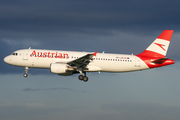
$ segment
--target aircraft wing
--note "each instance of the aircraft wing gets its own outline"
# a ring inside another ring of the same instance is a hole
[[[83,67],[84,68],[93,60],[92,57],[95,56],[96,56],[97,52],[90,54],[88,54],[86,55],[74,60],[67,63],[69,65],[73,67],[80,68],[78,67]]]

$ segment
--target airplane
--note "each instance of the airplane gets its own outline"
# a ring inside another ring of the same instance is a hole
[[[160,67],[168,65],[174,64],[174,60],[167,58],[166,55],[169,45],[173,32],[173,30],[164,30],[154,41],[146,50],[141,53],[136,55],[120,54],[116,54],[92,52],[84,52],[66,51],[52,50],[34,49],[28,48],[30,49],[23,49],[15,51],[10,55],[5,57],[4,60],[5,63],[9,64],[14,66],[25,67],[25,72],[23,76],[26,77],[28,76],[28,72],[29,68],[39,68],[50,69],[50,72],[53,73],[64,76],[68,76],[77,73],[81,74],[78,76],[79,80],[86,82],[88,81],[88,77],[86,75],[87,72],[113,72],[117,73],[122,72],[141,71],[142,70]]]

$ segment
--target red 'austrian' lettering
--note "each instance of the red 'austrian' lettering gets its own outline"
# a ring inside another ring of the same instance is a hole
[[[47,57],[50,58],[57,58],[64,59],[68,59],[68,54],[66,53],[61,53],[55,52],[57,53],[45,52],[36,52],[35,50],[31,53],[30,57],[34,57],[47,58]]]

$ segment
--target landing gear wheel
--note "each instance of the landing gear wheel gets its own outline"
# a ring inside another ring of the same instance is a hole
[[[88,77],[86,76],[86,72],[82,72],[82,68],[78,68],[80,69],[78,70],[80,73],[79,78],[78,76],[79,80],[86,82],[88,81]],[[84,73],[84,76],[81,74]]]
[[[84,76],[83,75],[79,75],[79,78],[78,76],[79,80],[83,80]]]
[[[27,77],[29,75],[26,73],[22,76]]]
[[[29,69],[28,67],[25,67],[25,74],[24,72],[23,76],[26,77],[29,75],[27,74]]]
[[[86,82],[88,81],[88,77],[86,76],[84,76],[83,81]]]

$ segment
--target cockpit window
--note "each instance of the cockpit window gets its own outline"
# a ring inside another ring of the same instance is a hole
[[[12,53],[12,55],[16,55],[17,57],[18,53]]]

